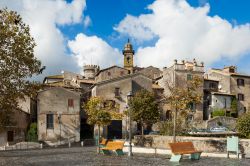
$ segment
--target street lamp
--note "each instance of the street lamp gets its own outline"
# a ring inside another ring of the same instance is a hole
[[[129,140],[128,139],[127,137],[128,135],[128,114],[126,114],[125,125],[125,141]],[[128,111],[128,107],[129,109],[128,104],[128,103],[126,103],[125,110]]]
[[[61,144],[61,113],[59,113],[58,118],[59,123],[60,127],[60,140],[59,138],[60,142],[60,146]]]
[[[131,91],[127,94],[128,111],[130,112],[128,112],[129,118],[129,144],[128,155],[129,157],[133,155],[132,152],[132,138],[131,123],[131,109],[129,107],[129,103],[133,95]]]

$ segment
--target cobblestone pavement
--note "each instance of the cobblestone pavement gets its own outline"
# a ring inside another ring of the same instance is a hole
[[[106,156],[101,154],[96,154],[96,147],[75,147],[73,148],[59,148],[51,149],[33,150],[29,150],[21,151],[23,150],[15,151],[0,151],[0,166],[62,166],[75,166],[79,165],[96,166],[149,166],[173,165],[177,165],[169,162],[169,156],[165,155],[158,155],[156,156],[152,154],[135,154],[130,160],[126,155],[122,156],[115,156],[114,154],[110,156]],[[239,160],[237,159],[215,158],[211,158],[203,157],[197,161],[192,161],[188,159],[183,159],[179,165],[187,165],[202,166],[206,165],[219,166],[239,166],[250,165],[250,159],[243,159]]]

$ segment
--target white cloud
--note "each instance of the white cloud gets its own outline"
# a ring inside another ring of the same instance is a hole
[[[86,28],[91,25],[91,20],[89,16],[86,16],[84,20],[84,28]]]
[[[100,38],[96,36],[86,36],[85,34],[81,33],[76,36],[75,40],[70,41],[69,40],[68,45],[74,55],[73,56],[77,59],[78,65],[79,66],[81,67],[86,64],[97,64],[101,66],[102,67],[109,67],[109,66],[117,64],[117,62],[121,62],[123,57],[120,52],[116,49],[113,48]]]
[[[198,2],[200,6],[202,6],[206,4],[206,2],[207,4],[209,0],[199,0]]]
[[[228,21],[217,16],[212,17],[207,15],[210,8],[208,4],[202,7],[198,7],[196,8],[191,6],[184,0],[157,0],[147,7],[153,12],[149,14],[142,14],[138,17],[127,15],[114,29],[123,35],[127,34],[134,39],[140,41],[152,40],[155,36],[158,39],[154,46],[148,47],[140,47],[137,51],[136,56],[137,64],[140,66],[145,66],[152,65],[160,67],[167,66],[172,63],[173,59],[191,59],[195,58],[201,61],[204,61],[207,66],[214,62],[225,57],[232,59],[236,58],[250,52],[250,24],[238,25],[233,26]]]
[[[146,25],[145,27],[144,21],[146,21],[144,15],[140,16],[139,18],[129,15],[127,15],[126,18],[119,23],[119,26],[115,27],[114,26],[114,30],[118,31],[120,33],[125,35],[129,35],[132,36],[138,40],[150,40],[154,38],[154,34]]]
[[[63,35],[58,26],[62,26],[66,25],[71,26],[72,24],[81,23],[83,19],[83,11],[86,6],[85,0],[75,0],[70,3],[68,3],[65,1],[58,0],[54,1],[48,0],[18,0],[20,1],[12,0],[2,0],[0,3],[0,8],[4,7],[8,7],[9,9],[17,11],[22,17],[25,23],[26,23],[30,26],[31,34],[34,38],[37,45],[35,48],[35,56],[42,61],[42,64],[46,66],[45,74],[56,74],[62,70],[68,70],[79,71],[74,58],[66,54],[66,44],[67,42]]]

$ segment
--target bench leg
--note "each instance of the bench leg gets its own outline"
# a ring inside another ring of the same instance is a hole
[[[120,149],[116,150],[115,151],[117,155],[117,156],[124,155],[123,151]]]
[[[175,155],[173,153],[170,159],[170,162],[179,162],[180,160],[182,155]]]
[[[103,150],[102,148],[101,152],[106,155],[110,155],[112,153],[108,150]]]
[[[190,155],[190,159],[195,160],[199,160],[200,158],[201,153],[194,153]]]

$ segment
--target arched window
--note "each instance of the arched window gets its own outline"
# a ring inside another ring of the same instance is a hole
[[[166,120],[171,120],[172,119],[171,112],[172,111],[168,110],[166,112]]]

